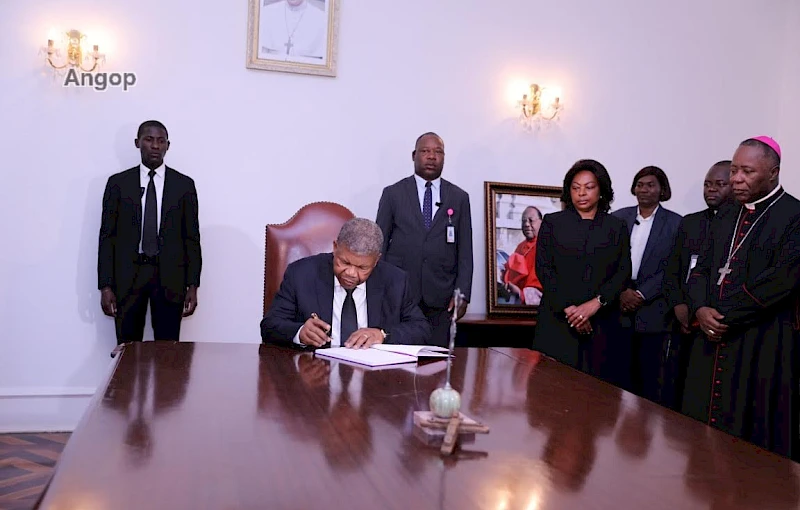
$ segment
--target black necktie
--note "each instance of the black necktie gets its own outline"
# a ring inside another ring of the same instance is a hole
[[[430,229],[432,224],[432,182],[426,182],[426,187],[424,195],[423,204],[423,216],[425,227],[426,229]]]
[[[158,253],[158,221],[156,192],[153,178],[156,172],[150,169],[149,175],[150,179],[147,188],[145,206],[145,213],[143,223],[142,248],[142,252],[149,257],[155,257]]]
[[[342,307],[340,325],[340,344],[342,347],[349,338],[358,328],[356,309],[355,303],[353,297],[353,293],[355,289],[346,290],[346,296]]]

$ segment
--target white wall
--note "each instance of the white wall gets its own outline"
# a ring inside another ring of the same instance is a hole
[[[780,98],[781,107],[779,124],[777,130],[778,140],[781,145],[783,154],[781,180],[789,190],[800,191],[800,175],[798,171],[800,167],[800,94],[800,57],[800,9],[800,2],[790,2],[785,18],[786,37],[783,54],[784,62],[779,74],[782,91]],[[771,70],[763,69],[764,75],[767,80],[772,79]]]
[[[617,184],[617,207],[635,203],[626,190],[635,171],[647,164],[661,165],[672,178],[675,194],[670,206],[681,213],[701,208],[701,177],[711,163],[730,156],[739,140],[779,129],[779,98],[793,93],[763,71],[795,65],[787,37],[789,0],[772,0],[768,10],[748,0],[679,0],[658,3],[633,0],[538,2],[386,1],[342,0],[339,76],[334,79],[244,69],[248,2],[203,2],[148,0],[0,1],[0,63],[0,96],[3,184],[0,188],[0,240],[0,394],[17,398],[0,398],[0,429],[63,428],[77,418],[69,403],[43,404],[54,393],[86,393],[104,378],[115,343],[112,322],[100,313],[95,270],[101,194],[108,175],[138,163],[133,143],[137,123],[152,117],[167,123],[172,144],[167,163],[195,177],[199,192],[204,265],[197,314],[183,323],[184,340],[257,343],[261,315],[264,223],[284,221],[305,203],[322,199],[342,202],[360,216],[374,217],[381,188],[413,172],[409,154],[417,134],[437,130],[447,142],[445,176],[465,188],[472,196],[476,268],[471,311],[485,311],[485,273],[482,182],[486,180],[556,185],[574,160],[591,156],[607,164]],[[131,92],[63,89],[51,80],[37,52],[52,27],[95,33],[108,55],[107,71],[137,72],[138,84]],[[561,85],[568,110],[559,129],[535,136],[519,132],[507,93],[510,83],[535,81]]]

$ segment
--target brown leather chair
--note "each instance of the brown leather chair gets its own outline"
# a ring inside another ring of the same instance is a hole
[[[355,216],[352,212],[340,204],[329,202],[316,202],[304,206],[290,219],[282,224],[270,224],[266,225],[265,246],[264,305],[263,312],[265,316],[282,281],[286,267],[292,262],[308,256],[331,251],[333,242],[336,238],[343,224]]]

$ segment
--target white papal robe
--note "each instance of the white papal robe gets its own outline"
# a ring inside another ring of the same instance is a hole
[[[259,26],[258,58],[274,60],[289,60],[294,61],[306,59],[312,59],[324,64],[326,54],[327,34],[327,14],[323,11],[306,1],[296,7],[292,7],[284,0],[261,7]]]

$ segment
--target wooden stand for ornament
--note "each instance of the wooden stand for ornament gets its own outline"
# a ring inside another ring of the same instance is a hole
[[[489,434],[490,428],[460,413],[449,420],[437,417],[431,411],[416,411],[414,415],[414,435],[422,442],[428,446],[434,446],[441,447],[441,454],[450,455],[457,444],[466,444],[475,442],[475,434]]]

